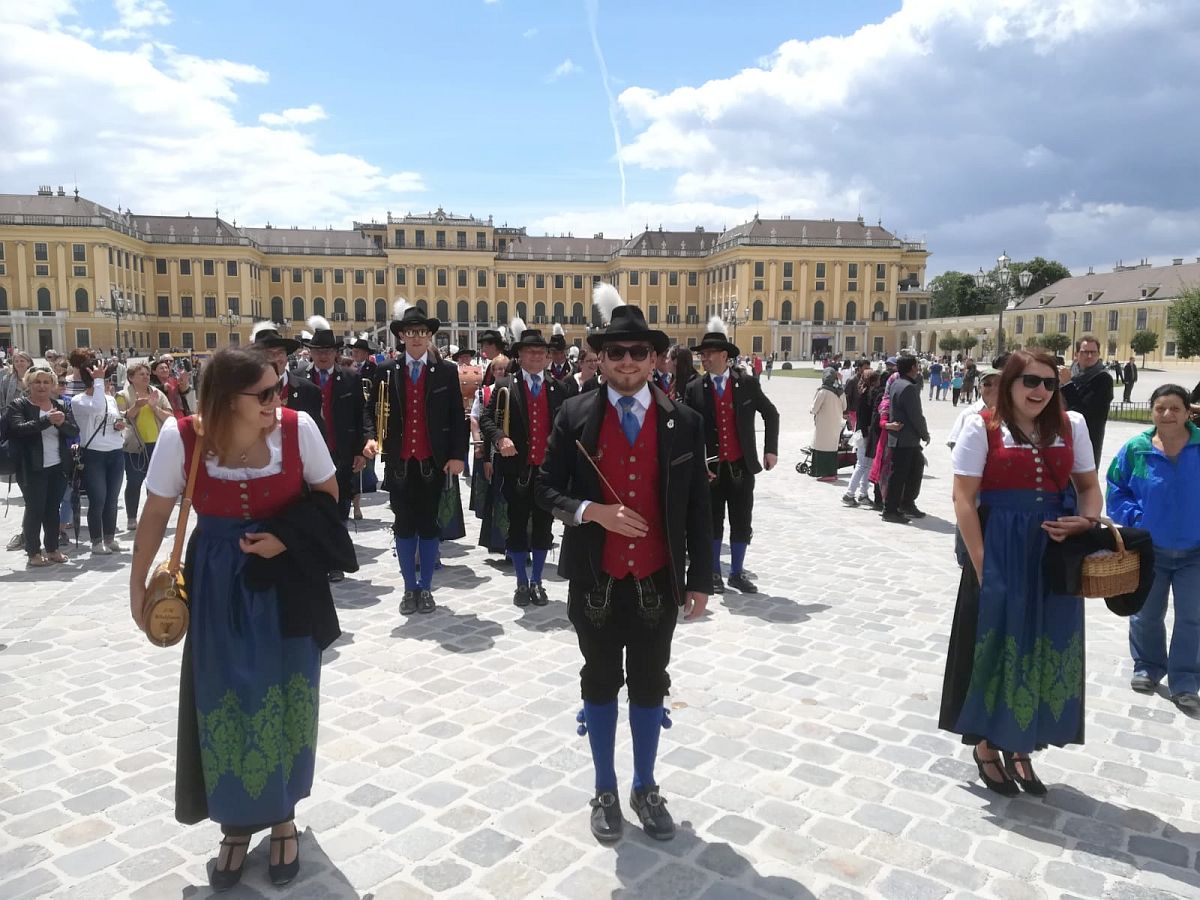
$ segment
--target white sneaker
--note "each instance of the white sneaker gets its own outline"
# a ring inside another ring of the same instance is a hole
[[[100,541],[92,542],[92,549],[91,551],[93,555],[111,555],[113,551]]]

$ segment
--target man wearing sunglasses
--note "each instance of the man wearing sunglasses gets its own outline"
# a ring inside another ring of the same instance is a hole
[[[508,504],[508,530],[505,549],[514,566],[517,583],[512,602],[518,607],[545,606],[549,601],[542,580],[544,564],[552,543],[552,517],[550,511],[536,505],[533,500],[538,468],[544,462],[551,426],[569,392],[547,367],[550,345],[537,329],[526,329],[523,320],[514,319],[510,328],[514,339],[511,350],[516,354],[521,370],[518,375],[498,377],[487,406],[480,415],[479,424],[487,443],[496,448],[495,468],[502,477],[504,497]],[[503,431],[500,410],[500,396],[508,396],[508,432]]]
[[[308,413],[317,425],[322,434],[326,434],[323,414],[322,391],[305,377],[298,377],[288,369],[288,357],[300,349],[301,341],[281,336],[270,320],[256,324],[252,329],[251,340],[255,347],[261,347],[280,377],[280,398],[283,406]]]
[[[671,682],[666,670],[679,605],[689,620],[703,616],[711,583],[711,522],[702,419],[695,411],[676,403],[650,382],[651,372],[669,342],[664,332],[649,329],[640,309],[624,305],[613,286],[603,283],[595,289],[596,305],[610,322],[606,330],[588,335],[587,342],[600,353],[603,387],[568,398],[555,420],[545,459],[535,485],[536,502],[566,524],[558,569],[569,580],[568,611],[582,653],[580,733],[588,735],[595,771],[595,790],[590,819],[592,834],[604,843],[620,839],[623,828],[614,758],[618,692],[627,684],[634,765],[631,805],[648,836],[663,841],[674,836],[674,825],[653,775],[660,733],[669,722],[662,704]]]
[[[729,341],[723,321],[718,316],[709,320],[708,331],[696,347],[705,375],[689,382],[685,395],[686,403],[704,417],[712,519],[713,593],[724,593],[720,559],[726,507],[729,511],[731,561],[729,585],[744,593],[757,593],[757,587],[746,575],[743,568],[746,552],[752,536],[752,517],[755,476],[765,469],[770,470],[776,465],[780,422],[777,407],[763,394],[760,382],[739,369],[730,367],[730,360],[739,357],[739,348]],[[762,415],[765,427],[763,462],[759,462],[755,429],[755,415]]]

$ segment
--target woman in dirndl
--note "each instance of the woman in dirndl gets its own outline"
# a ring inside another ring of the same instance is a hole
[[[1050,593],[1041,563],[1049,540],[1060,541],[1092,528],[1103,504],[1087,427],[1081,415],[1064,412],[1054,358],[1043,351],[1017,350],[1001,372],[996,407],[968,420],[953,450],[953,497],[957,522],[971,562],[963,567],[948,651],[939,726],[971,745],[981,781],[991,790],[1006,796],[1047,793],[1033,769],[1031,753],[1044,748],[1084,742],[1084,616],[1081,598]]]
[[[198,469],[192,500],[198,519],[188,552],[191,618],[183,657],[176,815],[183,822],[199,821],[206,814],[186,811],[197,806],[222,828],[223,838],[209,881],[216,891],[231,888],[240,878],[253,833],[271,829],[270,879],[282,885],[294,878],[299,868],[299,841],[293,819],[296,802],[310,795],[315,762],[321,653],[313,636],[283,637],[277,589],[255,590],[246,585],[244,571],[249,554],[271,559],[288,549],[273,535],[260,530],[259,525],[300,499],[305,486],[337,497],[336,471],[320,429],[306,413],[279,407],[280,378],[264,353],[256,348],[220,350],[206,368],[200,415],[165,421],[145,481],[148,497],[138,525],[131,576],[131,611],[139,627],[147,577],[177,498],[183,493],[199,430],[205,462]],[[179,798],[188,795],[186,745],[198,745],[204,796],[193,804]]]

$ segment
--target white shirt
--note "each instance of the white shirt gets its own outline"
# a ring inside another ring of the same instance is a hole
[[[148,492],[157,496],[171,498],[180,496],[186,487],[185,450],[176,419],[171,417],[164,423],[155,446],[145,481]],[[308,484],[319,484],[334,476],[336,469],[323,436],[312,418],[306,412],[298,411],[298,440],[304,479]],[[211,478],[227,481],[247,480],[275,475],[282,471],[282,429],[278,427],[271,431],[266,440],[270,456],[269,464],[260,468],[229,468],[219,465],[215,457],[205,459],[206,472]]]
[[[976,415],[967,418],[952,453],[953,474],[971,477],[982,477],[987,460],[988,444],[986,424],[982,416]],[[1073,451],[1074,458],[1071,473],[1095,472],[1095,462],[1087,425],[1081,414],[1074,412],[1067,412],[1072,429]],[[1028,447],[1032,453],[1033,448],[1027,444],[1018,445],[1006,425],[1000,425],[1002,444],[1007,448]],[[1060,435],[1052,446],[1061,447],[1066,444]]]
[[[533,380],[535,377],[539,379],[541,388],[545,388],[548,379],[545,372],[531,373],[522,369],[521,371],[525,382],[531,393],[533,389]]]
[[[123,418],[116,404],[115,398],[104,392],[102,381],[96,381],[94,394],[89,395],[86,391],[78,394],[71,398],[71,407],[77,425],[80,431],[79,440],[81,449],[85,446],[90,450],[105,452],[124,449],[124,432],[115,430],[114,423]]]
[[[639,427],[644,424],[645,417],[652,399],[652,395],[648,384],[642,387],[636,394],[632,395],[635,401],[630,410],[639,423]],[[607,387],[608,400],[617,413],[619,418],[622,412],[619,402],[623,395],[610,386]],[[575,514],[574,525],[582,524],[584,511],[592,501],[582,500]]]
[[[947,440],[947,445],[952,448],[955,446],[963,427],[968,419],[974,415],[978,415],[985,407],[984,401],[980,399],[961,411],[950,431]]]
[[[59,465],[61,461],[59,446],[60,435],[57,426],[50,425],[41,431],[41,437],[43,452],[43,469]],[[50,410],[39,411],[39,418],[47,418],[50,413],[56,411],[56,407],[52,406]]]

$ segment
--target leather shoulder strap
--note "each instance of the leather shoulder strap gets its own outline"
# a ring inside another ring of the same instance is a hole
[[[204,442],[202,434],[196,429],[188,475],[185,490],[182,498],[176,526],[176,531],[172,550],[169,561],[169,569],[172,574],[178,574],[186,536],[186,529],[200,461],[204,455]]]

